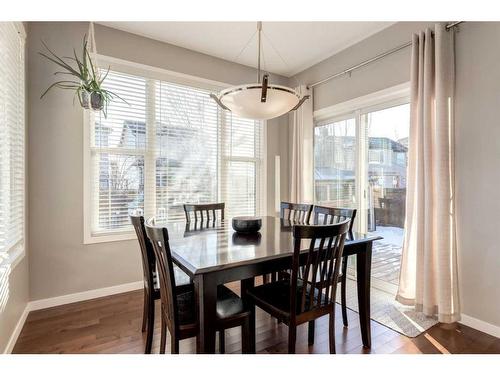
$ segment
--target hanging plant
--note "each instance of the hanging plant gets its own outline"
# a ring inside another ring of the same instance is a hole
[[[103,111],[105,117],[107,117],[107,109],[110,102],[117,98],[126,103],[119,95],[103,88],[102,85],[109,72],[109,68],[103,76],[97,67],[94,63],[88,50],[86,37],[83,38],[83,51],[80,59],[74,49],[74,57],[58,57],[42,40],[42,43],[49,53],[39,52],[40,55],[64,69],[53,74],[56,75],[64,75],[69,76],[68,79],[55,82],[48,87],[41,96],[42,99],[52,88],[57,88],[75,91],[75,97],[77,97],[82,107],[88,109],[90,108],[97,111]]]

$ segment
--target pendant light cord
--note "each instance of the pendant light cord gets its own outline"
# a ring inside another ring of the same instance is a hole
[[[263,30],[263,35],[267,40],[271,46],[272,48],[281,60],[286,66],[291,72],[291,69],[289,65],[287,64],[285,60],[274,45],[271,40],[265,32]],[[295,75],[294,74],[293,78],[298,86],[300,86],[300,84]]]

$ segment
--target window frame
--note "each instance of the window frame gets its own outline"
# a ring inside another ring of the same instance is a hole
[[[24,150],[22,163],[23,165],[23,184],[24,182],[22,205],[23,205],[22,226],[22,239],[0,253],[0,265],[2,268],[6,268],[6,274],[0,274],[0,277],[8,277],[9,273],[17,266],[26,255],[27,239],[27,226],[26,222],[27,216],[27,179],[26,175],[27,167],[27,146],[26,105],[26,39],[27,35],[23,22],[6,22],[4,23],[11,23],[17,32],[20,39],[20,50],[22,53],[22,68],[21,66],[22,76],[23,116],[22,120],[23,136],[23,150]]]
[[[136,234],[132,228],[99,233],[93,233],[92,229],[95,209],[92,205],[92,153],[95,148],[91,144],[91,133],[88,127],[91,120],[90,110],[83,110],[83,180],[84,184],[83,191],[84,215],[83,244],[90,244],[119,241],[132,240],[136,239]],[[111,70],[126,74],[136,75],[148,80],[159,80],[170,83],[183,85],[204,90],[219,91],[231,86],[229,84],[172,71],[102,55],[95,55],[100,66],[110,66]],[[242,161],[255,163],[256,169],[255,185],[256,193],[256,214],[262,213],[266,206],[266,162],[267,152],[266,121],[262,121],[260,136],[261,152],[260,157],[228,157],[223,154],[219,155],[221,164],[232,161]],[[130,149],[109,150],[113,153],[135,154],[144,156],[145,166],[151,165],[152,152],[147,149],[141,150],[134,149],[132,153]],[[145,186],[144,203],[145,211],[154,205],[155,196],[149,196]],[[221,195],[221,186],[219,182],[217,194]],[[151,161],[146,164],[146,160]]]

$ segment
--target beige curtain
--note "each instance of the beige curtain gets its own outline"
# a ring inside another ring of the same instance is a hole
[[[303,103],[301,107],[295,111],[290,116],[292,135],[292,160],[290,200],[296,203],[313,203],[313,139],[314,129],[313,119],[312,90],[307,89],[305,85],[294,88],[302,95],[310,95],[310,98]]]
[[[457,273],[454,198],[454,173],[453,156],[454,143],[453,134],[454,58],[454,30],[446,31],[444,24],[436,24],[434,36],[430,29],[413,36],[411,68],[411,112],[406,210],[405,235],[397,300],[405,305],[414,305],[416,310],[438,317],[439,321],[446,323],[454,322],[460,319]]]

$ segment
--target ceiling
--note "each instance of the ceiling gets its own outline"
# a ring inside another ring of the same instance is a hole
[[[289,77],[370,36],[393,24],[393,22],[263,22],[263,70]],[[252,67],[257,67],[257,47],[256,22],[98,22],[104,25],[189,49]]]

